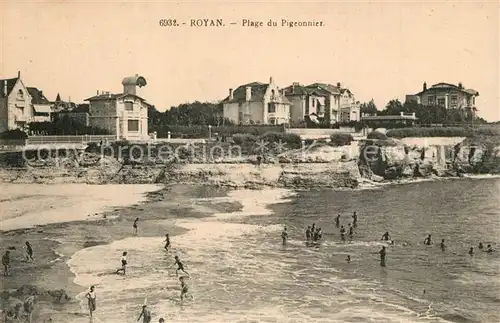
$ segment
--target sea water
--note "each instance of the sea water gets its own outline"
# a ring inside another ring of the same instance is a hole
[[[500,262],[499,253],[487,254],[476,249],[473,257],[467,254],[470,245],[476,247],[480,240],[497,248],[500,242],[499,179],[465,179],[455,181],[427,182],[387,187],[376,190],[342,191],[323,190],[294,192],[280,189],[269,189],[258,191],[233,191],[226,197],[192,199],[192,205],[206,211],[214,204],[238,200],[243,206],[241,211],[229,213],[213,213],[205,218],[185,218],[177,220],[176,225],[189,229],[187,233],[171,238],[173,249],[167,253],[163,248],[164,237],[131,237],[102,246],[87,248],[76,253],[68,263],[76,276],[75,282],[85,287],[96,285],[98,299],[97,322],[135,322],[144,301],[151,308],[154,323],[162,316],[168,322],[466,322],[499,322],[500,286],[498,279]],[[191,277],[187,281],[193,298],[179,303],[179,282],[175,276],[174,255],[179,255]],[[341,213],[341,224],[347,227],[353,211],[358,212],[358,224],[352,241],[341,242],[333,217]],[[304,244],[305,228],[313,223],[323,229],[323,244],[311,247]],[[112,274],[119,266],[119,257],[123,251],[128,251],[128,271],[126,277]],[[387,267],[380,267],[378,252],[383,244],[387,246]],[[286,224],[290,238],[286,246],[281,245],[281,231]],[[380,239],[386,230],[396,243],[389,246]],[[434,242],[431,246],[423,245],[426,234],[432,234]],[[447,246],[444,252],[438,246],[443,237]],[[351,256],[351,263],[345,263],[346,254]],[[83,294],[79,296],[85,309]]]

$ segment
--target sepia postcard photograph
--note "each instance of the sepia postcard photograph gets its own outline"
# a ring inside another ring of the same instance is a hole
[[[0,240],[2,263],[0,279],[0,323],[500,323],[500,2],[446,0],[296,1],[0,0]]]

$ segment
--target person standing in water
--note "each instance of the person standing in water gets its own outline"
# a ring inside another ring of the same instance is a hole
[[[478,246],[478,249],[483,250],[484,246],[483,248],[483,244],[481,241]]]
[[[170,241],[169,234],[166,234],[166,238],[165,243],[166,243],[164,248],[168,251],[168,249],[170,246]]]
[[[345,241],[345,229],[343,225],[342,225],[340,229],[341,240],[344,241]]]
[[[426,245],[430,245],[432,241],[431,240],[431,234],[429,234],[424,240],[424,244]]]
[[[308,242],[311,238],[311,228],[309,225],[306,230],[306,239]]]
[[[385,267],[386,255],[386,248],[384,245],[380,251],[379,250],[380,258],[380,266]]]
[[[282,239],[282,243],[284,247],[286,244],[286,243],[288,236],[287,229],[285,225],[284,229],[281,234]]]
[[[89,309],[90,317],[92,320],[93,314],[93,313],[96,309],[96,300],[95,287],[93,286],[91,286],[89,291],[86,295],[85,297],[86,297],[88,301],[88,305]]]
[[[315,223],[313,223],[311,227],[311,239],[314,233],[316,228],[315,227]]]
[[[446,248],[444,241],[445,243],[445,239],[442,239],[440,245],[441,250],[444,251],[445,251],[445,247]]]
[[[127,258],[126,260],[127,254],[127,252],[123,252],[122,254],[121,261],[121,266],[123,266],[116,271],[116,274],[121,274],[125,275],[126,274]]]
[[[143,319],[143,323],[150,323],[151,321],[151,313],[147,307],[147,305],[143,305],[142,308],[142,310],[137,320],[138,322],[141,318],[142,317]]]
[[[390,236],[388,232],[386,232],[382,235],[382,239],[380,240],[388,241],[390,240]]]
[[[183,301],[186,296],[188,296],[188,286],[186,282],[185,281],[185,277],[181,276],[179,279],[181,283],[181,291],[180,298],[181,302]]]
[[[339,213],[336,217],[335,222],[336,227],[338,228],[340,224],[340,215]]]
[[[349,232],[348,232],[350,240],[354,239],[353,238],[354,232],[354,228],[349,222]]]
[[[350,255],[347,255],[346,259],[347,263],[350,263],[351,262],[351,258]]]
[[[353,214],[352,218],[353,220],[353,226],[356,227],[357,227],[357,215],[356,210]]]
[[[174,265],[176,265],[179,267],[176,270],[176,276],[178,276],[178,274],[179,270],[180,270],[189,276],[189,273],[185,271],[183,263],[182,263],[177,255],[175,257],[175,261]]]
[[[488,253],[492,253],[493,251],[491,244],[488,244],[487,247],[486,252]]]
[[[138,230],[138,224],[137,224],[139,220],[139,218],[136,218],[133,224],[134,235],[135,234],[137,234]]]
[[[26,260],[28,261],[32,260],[31,261],[35,260],[33,258],[33,250],[29,242],[27,241],[25,242],[26,246]]]
[[[10,252],[8,249],[2,257],[2,263],[4,267],[4,276],[9,276],[10,274],[9,269],[10,271]]]
[[[470,247],[469,252],[468,252],[470,256],[473,256],[474,252],[474,251],[473,247]]]

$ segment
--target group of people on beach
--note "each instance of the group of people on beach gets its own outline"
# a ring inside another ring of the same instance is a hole
[[[177,266],[176,271],[176,277],[178,277],[180,284],[180,301],[182,302],[186,297],[193,298],[189,291],[188,285],[185,279],[190,277],[190,274],[185,269],[185,264],[181,260],[177,254],[173,257],[175,261],[173,265]],[[92,320],[92,316],[97,307],[96,298],[95,286],[91,286],[85,296],[87,300],[90,316]],[[127,258],[128,252],[124,250],[120,259],[121,265],[115,272],[116,274],[125,276],[127,272]],[[152,318],[151,312],[145,303],[137,320],[138,322],[142,317],[143,323],[150,323]],[[164,247],[165,251],[169,251],[171,247],[170,235],[166,233],[164,243],[165,243]],[[136,218],[133,223],[133,234],[138,235],[138,228],[139,218]],[[164,318],[160,318],[159,323],[165,322]],[[180,271],[187,276],[179,276]]]

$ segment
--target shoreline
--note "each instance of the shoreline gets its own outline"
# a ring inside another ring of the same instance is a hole
[[[175,222],[183,216],[192,217],[201,217],[206,215],[193,209],[187,202],[191,196],[196,195],[197,187],[175,185],[164,187],[156,191],[147,193],[144,201],[128,206],[118,208],[100,213],[101,219],[93,221],[78,221],[48,224],[40,226],[0,232],[0,236],[5,247],[12,250],[11,263],[11,276],[2,280],[2,309],[23,300],[27,296],[32,293],[40,294],[40,303],[35,307],[34,317],[41,322],[50,317],[56,322],[88,322],[88,313],[82,310],[77,296],[87,289],[75,283],[76,276],[70,269],[68,262],[75,253],[91,246],[104,245],[132,236],[132,222],[135,217],[140,217],[139,228],[139,236],[163,236],[168,232],[172,238],[189,230],[176,226]],[[21,248],[25,240],[29,240],[33,246],[35,262],[30,263],[20,260],[24,255]],[[63,298],[44,297],[47,294],[53,294],[57,291]],[[10,299],[4,299],[8,294]],[[157,224],[162,221],[162,225]]]
[[[40,294],[45,294],[49,291],[60,291],[63,300],[44,297],[34,314],[41,320],[50,317],[55,321],[88,322],[88,316],[76,297],[87,289],[75,283],[76,274],[71,269],[68,263],[77,252],[88,247],[108,244],[131,236],[131,225],[134,218],[140,212],[147,215],[142,217],[139,226],[140,236],[149,237],[163,236],[167,232],[173,237],[189,232],[191,228],[175,223],[191,217],[210,217],[209,212],[189,204],[189,200],[198,194],[198,190],[208,189],[219,189],[221,198],[227,197],[228,193],[236,190],[229,188],[216,188],[211,185],[187,185],[172,184],[155,191],[145,193],[146,198],[139,203],[99,213],[102,218],[94,221],[78,221],[48,224],[30,228],[18,229],[1,232],[2,240],[6,246],[20,246],[26,238],[34,242],[36,271],[34,265],[13,261],[13,278],[3,279],[2,290],[19,290],[13,293],[21,300],[33,290],[34,285]],[[377,182],[373,187],[362,187],[348,190],[381,189],[395,184],[399,185],[430,181],[460,179],[481,179],[500,178],[500,176],[490,175],[486,176],[468,176],[452,178],[437,177],[418,180]],[[244,205],[235,206],[233,201],[228,207],[241,212]],[[63,238],[66,232],[73,237],[72,241]],[[43,275],[42,280],[37,278]]]

